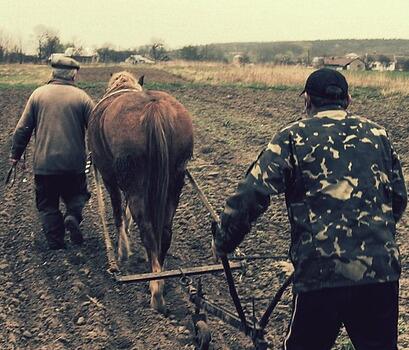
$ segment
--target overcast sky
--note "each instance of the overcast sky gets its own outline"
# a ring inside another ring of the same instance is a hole
[[[409,39],[409,0],[344,0],[338,1],[320,0],[124,0],[0,0],[0,29],[14,36],[21,36],[26,46],[33,45],[33,28],[40,23],[57,30],[63,42],[75,40],[86,46],[100,46],[106,43],[110,43],[119,48],[132,48],[149,43],[155,38],[160,38],[171,48],[176,48],[191,44],[202,44],[226,42],[270,41],[354,38],[400,38]]]

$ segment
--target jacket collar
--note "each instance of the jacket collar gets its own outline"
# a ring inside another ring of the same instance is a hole
[[[337,120],[341,120],[345,118],[348,114],[344,109],[325,109],[327,110],[322,110],[318,112],[314,115],[314,118],[328,118]]]
[[[48,84],[65,85],[67,85],[76,86],[75,82],[71,80],[69,80],[58,78],[54,78],[50,80],[46,83]]]

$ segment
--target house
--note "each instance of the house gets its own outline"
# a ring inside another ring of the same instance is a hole
[[[233,60],[232,61],[233,65],[237,66],[241,66],[244,65],[245,61],[244,63],[244,55],[241,54],[237,54],[233,56]]]
[[[389,63],[378,61],[373,61],[371,64],[371,70],[376,71],[393,71],[395,70],[396,62],[394,61],[389,62]]]
[[[395,70],[402,71],[409,71],[409,56],[396,56],[395,59]]]
[[[129,56],[125,61],[125,63],[132,64],[139,64],[143,63],[148,64],[152,64],[156,63],[152,60],[140,55],[136,54]]]
[[[371,70],[376,71],[393,71],[395,70],[396,62],[395,55],[379,54],[374,54],[372,55],[367,56],[367,60],[369,64]]]
[[[350,54],[346,54],[345,57],[351,59],[361,58],[360,57],[358,54],[354,53],[348,53]]]
[[[315,57],[313,58],[311,63],[314,68],[320,68],[324,66],[324,57]]]
[[[65,50],[64,55],[70,57],[74,58],[76,60],[81,63],[97,63],[99,60],[99,56],[97,52],[93,49],[89,48],[80,48],[70,47]]]
[[[358,57],[354,58],[340,57],[329,57],[324,58],[323,66],[327,68],[329,68],[337,70],[365,70],[366,66],[364,61]]]

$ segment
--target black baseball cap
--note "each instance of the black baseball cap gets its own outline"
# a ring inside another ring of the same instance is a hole
[[[335,70],[326,68],[322,68],[313,72],[307,79],[305,87],[300,96],[305,92],[312,96],[325,98],[336,99],[342,99],[347,98],[348,94],[348,84],[345,78],[342,74]]]

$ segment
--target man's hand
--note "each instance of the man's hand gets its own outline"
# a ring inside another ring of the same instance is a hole
[[[11,166],[15,166],[18,162],[20,160],[11,158],[10,157],[9,162]]]

